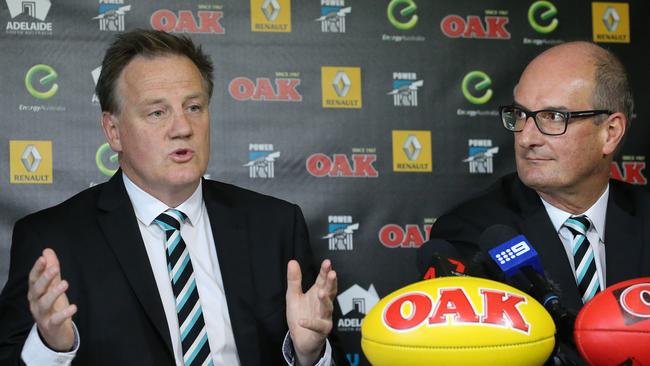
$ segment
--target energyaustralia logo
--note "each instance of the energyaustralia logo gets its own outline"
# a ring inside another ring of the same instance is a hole
[[[348,251],[353,250],[353,237],[354,233],[359,227],[359,223],[352,223],[352,216],[328,216],[328,234],[322,237],[322,239],[327,239],[329,244],[328,248],[329,250],[344,251]]]
[[[249,161],[242,166],[249,168],[249,178],[274,178],[275,174],[274,173],[275,162],[281,155],[280,151],[274,151],[274,148],[272,144],[249,144]]]
[[[337,298],[342,316],[339,320],[337,325],[338,331],[359,331],[361,326],[361,319],[379,302],[379,296],[373,284],[371,284],[367,290],[357,284],[355,284],[338,295]]]
[[[321,23],[321,31],[327,33],[345,33],[346,29],[346,15],[351,13],[351,6],[345,7],[345,0],[321,0],[321,17],[314,20]]]
[[[408,72],[394,72],[393,77],[392,90],[386,94],[388,95],[392,95],[394,106],[418,107],[418,89],[423,86],[423,80],[417,80],[417,76],[416,73]]]
[[[112,176],[117,172],[119,165],[118,154],[113,151],[108,143],[103,143],[97,150],[95,155],[95,159],[96,165],[99,171],[104,175],[108,177]]]
[[[99,0],[99,14],[91,19],[99,21],[99,27],[100,31],[124,31],[125,27],[125,14],[131,10],[131,5],[124,5],[124,0]]]
[[[462,161],[468,163],[469,163],[469,172],[472,174],[493,174],[493,156],[499,152],[499,147],[492,147],[492,140],[486,139],[469,139],[468,142],[469,148],[468,157]]]
[[[48,0],[6,0],[6,2],[11,18],[16,20],[9,21],[6,26],[6,34],[23,35],[52,35],[52,23],[45,20],[51,7],[51,2]]]

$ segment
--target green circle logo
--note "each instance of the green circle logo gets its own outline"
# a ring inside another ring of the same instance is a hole
[[[107,167],[104,162],[104,157],[107,157],[107,161],[111,163],[118,164],[118,155],[112,151],[108,143],[105,143],[99,147],[97,151],[95,156],[96,164],[100,172],[105,175],[109,177],[113,176],[116,173],[117,169],[111,169]]]
[[[403,30],[407,30],[413,28],[417,24],[418,20],[418,16],[414,14],[417,9],[417,6],[413,0],[392,0],[389,4],[387,10],[387,15],[388,19],[392,25],[398,29]],[[395,18],[395,14],[396,8],[401,5],[406,5],[399,12],[401,16],[406,17],[412,15],[407,22],[402,22]]]
[[[492,83],[490,77],[485,73],[481,71],[471,71],[463,78],[462,85],[462,92],[466,99],[470,102],[474,104],[484,104],[490,100],[493,94],[493,90],[489,89]],[[481,96],[477,96],[473,95],[470,91],[470,85],[474,84],[474,90],[479,91],[486,90]]]
[[[50,98],[56,94],[58,90],[58,84],[53,82],[58,78],[58,74],[51,66],[43,64],[38,64],[31,67],[26,74],[24,80],[27,91],[34,97],[38,99],[46,99]],[[36,74],[40,74],[45,72],[45,75],[38,79],[38,83],[43,86],[51,85],[47,91],[42,92],[34,88],[34,79],[36,78]]]
[[[533,3],[530,7],[528,11],[528,19],[529,23],[533,29],[539,33],[547,34],[553,32],[557,27],[559,23],[558,19],[553,17],[558,13],[557,9],[554,4],[548,1],[541,0]],[[540,18],[542,20],[547,21],[552,18],[552,20],[547,25],[543,25],[539,24],[535,18],[535,14],[541,11]]]

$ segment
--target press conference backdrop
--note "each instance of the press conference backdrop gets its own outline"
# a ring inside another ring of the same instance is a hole
[[[332,258],[339,275],[339,320],[336,324],[352,365],[366,364],[359,346],[361,320],[379,298],[416,279],[415,251],[426,239],[431,224],[448,209],[514,169],[512,134],[499,125],[498,106],[512,102],[512,90],[523,67],[532,57],[549,46],[576,39],[593,40],[614,51],[628,67],[637,104],[631,132],[611,172],[615,178],[646,186],[648,145],[650,35],[647,22],[650,6],[643,0],[625,2],[457,0],[451,1],[400,0],[229,0],[216,1],[52,0],[2,0],[0,11],[0,112],[2,154],[0,160],[0,285],[4,285],[8,271],[12,226],[19,217],[62,201],[85,188],[106,181],[117,169],[116,155],[108,147],[99,126],[100,109],[93,91],[105,50],[115,33],[136,28],[151,28],[188,35],[201,44],[216,64],[215,87],[211,105],[213,149],[207,176],[298,203],[304,209],[316,258]]]

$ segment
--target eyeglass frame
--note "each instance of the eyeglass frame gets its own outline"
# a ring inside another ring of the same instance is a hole
[[[520,105],[512,104],[511,105],[501,106],[499,108],[499,114],[502,121],[502,124],[505,129],[512,132],[522,132],[524,127],[519,130],[511,129],[507,127],[503,114],[504,109],[508,108],[519,109],[525,114],[525,121],[532,117],[538,130],[544,135],[555,136],[563,135],[566,131],[571,118],[578,118],[591,117],[603,114],[610,115],[614,113],[610,110],[599,109],[599,110],[569,111],[563,111],[551,109],[543,109],[535,111],[530,111]],[[536,117],[540,112],[549,112],[558,113],[564,116],[565,119],[563,132],[555,133],[549,133],[542,130]]]

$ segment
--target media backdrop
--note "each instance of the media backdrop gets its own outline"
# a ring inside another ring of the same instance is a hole
[[[650,6],[646,1],[617,2],[504,0],[223,0],[219,1],[51,0],[2,0],[0,7],[0,225],[0,287],[6,282],[13,222],[24,215],[55,204],[92,185],[105,181],[116,170],[116,157],[107,146],[99,126],[100,110],[93,92],[104,51],[115,33],[136,28],[152,28],[187,34],[201,44],[216,64],[215,90],[211,105],[213,150],[207,176],[296,202],[303,208],[311,234],[312,245],[318,259],[331,258],[339,274],[340,319],[336,324],[352,365],[367,364],[360,351],[359,323],[377,299],[416,279],[415,249],[426,240],[428,228],[440,214],[514,169],[512,135],[500,126],[497,106],[511,102],[513,88],[525,63],[548,46],[576,39],[594,40],[617,53],[628,67],[637,103],[630,136],[611,171],[614,177],[645,186],[648,143],[650,34],[646,24]]]

